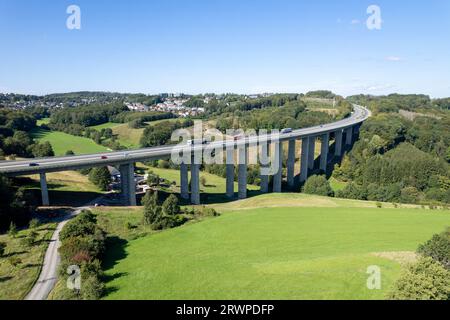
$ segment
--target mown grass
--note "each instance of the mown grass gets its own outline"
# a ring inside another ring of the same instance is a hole
[[[37,230],[38,234],[36,243],[31,248],[25,247],[21,244],[21,240],[28,234],[29,230],[23,230],[19,232],[15,239],[5,234],[0,235],[0,241],[8,244],[4,256],[0,257],[0,300],[16,300],[23,299],[28,293],[38,278],[40,273],[46,249],[56,226],[55,224],[51,223],[40,226]],[[11,264],[11,259],[20,259],[20,262],[16,267]]]
[[[337,201],[332,208],[322,204],[323,199],[311,197],[308,206],[282,207],[287,198],[272,198],[273,207],[226,211],[220,217],[139,238],[109,248],[105,262],[107,279],[107,299],[383,299],[399,274],[401,267],[398,261],[381,257],[375,253],[404,252],[414,251],[418,245],[450,224],[450,211],[436,211],[408,208],[393,209],[358,206],[347,201]],[[382,274],[382,290],[368,290],[366,269],[372,265],[380,266]],[[138,211],[117,210],[99,214],[110,220],[111,215],[138,218]],[[260,199],[269,196],[254,197],[256,204]],[[296,202],[306,201],[300,198]],[[114,230],[120,236],[124,235]]]
[[[108,148],[97,144],[92,140],[87,138],[75,136],[61,132],[51,131],[40,128],[38,128],[34,130],[33,129],[32,134],[33,138],[41,142],[49,141],[53,149],[56,156],[63,156],[68,150],[72,150],[77,155],[83,154],[98,153],[108,151]]]

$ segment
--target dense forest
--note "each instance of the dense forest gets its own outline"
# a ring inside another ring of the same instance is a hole
[[[378,114],[366,121],[361,128],[360,138],[349,153],[344,157],[341,165],[337,165],[333,173],[336,178],[350,182],[345,189],[335,195],[339,197],[392,202],[417,203],[443,202],[450,203],[450,117],[448,113],[441,118],[422,116],[411,121],[394,112],[378,112]],[[399,99],[396,95],[393,102],[381,102],[380,105],[395,105]],[[371,107],[382,110],[378,104]],[[413,107],[404,105],[402,108],[414,109]],[[414,106],[421,105],[416,102]]]

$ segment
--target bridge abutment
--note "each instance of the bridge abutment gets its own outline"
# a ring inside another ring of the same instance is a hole
[[[309,146],[310,139],[307,137],[302,139],[301,152],[301,160],[300,179],[300,183],[302,183],[306,182],[307,178],[308,178],[309,156],[310,147]]]

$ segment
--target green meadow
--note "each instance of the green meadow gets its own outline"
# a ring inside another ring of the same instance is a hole
[[[72,150],[76,155],[85,154],[96,153],[108,151],[106,147],[96,144],[93,140],[87,138],[75,136],[61,132],[47,130],[40,128],[33,130],[32,134],[33,138],[41,142],[47,141],[51,144],[56,156],[60,156],[64,155],[68,150]]]
[[[142,217],[142,209],[132,210],[115,208],[113,214],[106,208],[96,210],[107,231],[122,240],[116,241],[108,249],[105,261],[106,275],[108,279],[106,299],[383,299],[399,275],[402,265],[414,258],[414,252],[418,245],[450,225],[450,212],[442,210],[425,210],[417,207],[387,208],[377,208],[371,203],[334,199],[310,196],[292,198],[288,207],[282,207],[289,197],[287,193],[283,198],[276,195],[263,195],[239,202],[215,206],[223,214],[218,217],[137,238],[129,237],[123,223],[128,219],[137,223]],[[382,290],[369,290],[366,285],[368,275],[367,268],[374,265],[381,268]]]

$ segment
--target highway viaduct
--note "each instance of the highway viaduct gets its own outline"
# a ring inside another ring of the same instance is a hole
[[[220,148],[226,155],[226,195],[230,198],[234,198],[235,165],[238,165],[238,198],[243,199],[247,197],[247,182],[248,148],[260,144],[262,149],[261,155],[266,154],[271,144],[274,151],[271,157],[279,157],[273,176],[273,192],[277,193],[282,192],[283,144],[288,144],[288,155],[286,163],[287,182],[288,188],[294,188],[298,185],[304,183],[311,174],[317,171],[326,172],[330,161],[337,158],[341,158],[345,149],[350,147],[357,138],[361,124],[372,115],[369,110],[354,104],[354,110],[349,117],[335,122],[318,126],[296,130],[286,133],[272,134],[262,137],[246,137],[237,141],[232,140],[216,141],[206,145],[180,146],[173,145],[126,151],[121,151],[98,154],[21,160],[17,161],[0,161],[0,173],[10,177],[34,174],[40,174],[42,204],[47,207],[50,203],[46,178],[46,173],[81,169],[108,165],[118,167],[121,174],[121,183],[122,195],[125,205],[136,206],[136,198],[134,172],[135,163],[163,159],[170,159],[175,150],[187,150],[193,155],[197,152],[203,152],[205,148]],[[192,204],[200,204],[200,183],[199,174],[201,163],[192,161],[193,163],[181,162],[180,167],[180,195],[182,199],[190,200]],[[295,175],[296,140],[301,140],[300,160],[301,165],[299,177]],[[261,170],[260,181],[261,194],[269,192],[269,175]],[[320,157],[316,162],[315,155],[316,142],[319,137],[321,141]],[[330,138],[334,137],[333,154],[330,154]],[[238,157],[234,157],[236,150]],[[189,183],[189,171],[191,176]]]

